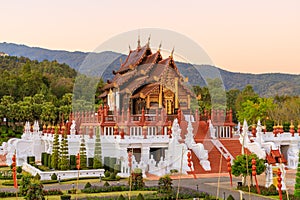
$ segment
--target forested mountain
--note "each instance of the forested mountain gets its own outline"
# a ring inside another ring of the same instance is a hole
[[[91,74],[97,68],[105,67],[106,69],[103,74],[103,80],[111,79],[113,75],[111,71],[117,70],[120,63],[120,58],[124,59],[127,56],[113,52],[91,53],[91,54],[83,52],[74,52],[50,50],[34,47],[29,47],[24,45],[20,45],[7,43],[0,43],[0,51],[4,52],[10,55],[17,56],[24,56],[34,60],[42,61],[46,59],[50,61],[56,60],[60,63],[65,63],[82,73]],[[226,89],[237,89],[242,90],[246,85],[251,84],[256,92],[261,96],[288,95],[300,95],[300,75],[283,74],[279,73],[259,74],[237,73],[231,72],[217,68],[213,66],[199,66],[200,72],[202,68],[206,70],[214,69],[218,69],[222,78]],[[189,77],[189,82],[193,85],[199,85],[203,86],[205,83],[197,71],[190,64],[177,62],[176,64],[181,72],[185,77]],[[84,64],[91,66],[87,69],[79,69],[87,56],[89,56],[88,63]]]
[[[42,94],[48,98],[53,98],[53,96],[59,99],[66,93],[72,93],[74,81],[77,74],[76,70],[71,68],[65,64],[61,64],[56,61],[41,61],[43,62],[33,61],[24,57],[7,56],[3,57],[0,56],[0,97],[7,95],[14,97],[16,101],[21,100],[25,97],[29,96],[33,96],[36,94]]]

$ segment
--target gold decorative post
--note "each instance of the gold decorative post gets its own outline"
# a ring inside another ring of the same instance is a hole
[[[149,109],[150,109],[150,95],[151,94],[147,95],[146,104],[146,108]]]
[[[178,77],[175,77],[175,109],[178,109]]]
[[[160,84],[159,89],[159,108],[162,108],[162,87]]]

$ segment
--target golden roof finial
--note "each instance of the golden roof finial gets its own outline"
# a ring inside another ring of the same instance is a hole
[[[293,119],[292,121],[291,119],[290,128],[293,129],[294,129]]]
[[[174,51],[175,47],[172,48],[174,49],[172,49],[170,57],[173,58]]]
[[[158,48],[158,51],[160,51],[162,46],[162,41],[161,41]]]
[[[140,35],[138,35],[138,44],[137,48],[141,48],[140,41]]]
[[[151,33],[148,38],[147,46],[150,47],[150,45]]]
[[[129,54],[131,51],[131,46],[129,44]]]

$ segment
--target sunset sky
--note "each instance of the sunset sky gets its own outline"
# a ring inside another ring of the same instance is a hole
[[[128,31],[145,28],[157,28],[168,29],[184,35],[193,40],[205,50],[215,65],[226,70],[237,72],[261,73],[276,72],[300,74],[300,1],[294,0],[281,1],[263,0],[242,1],[238,0],[214,1],[160,1],[156,0],[148,1],[135,0],[125,1],[91,0],[87,1],[65,0],[40,1],[36,0],[9,0],[1,1],[0,12],[1,23],[0,30],[0,42],[9,42],[52,49],[59,49],[71,51],[92,51],[104,42],[114,36]]]

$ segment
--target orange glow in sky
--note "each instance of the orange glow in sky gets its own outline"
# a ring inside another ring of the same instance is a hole
[[[138,0],[122,1],[113,0],[109,1],[91,0],[87,1],[71,0],[61,1],[57,0],[47,1],[29,0],[25,1],[19,0],[1,1],[0,12],[1,23],[0,34],[0,42],[9,42],[52,49],[61,49],[71,51],[92,51],[98,46],[115,35],[131,30],[148,27],[168,29],[183,34],[195,41],[203,48],[213,61],[215,65],[226,70],[237,72],[262,73],[276,72],[300,74],[300,11],[300,1],[294,0],[281,1],[265,0],[241,1],[237,0],[217,1],[178,1],[174,0],[158,1],[142,1]]]

